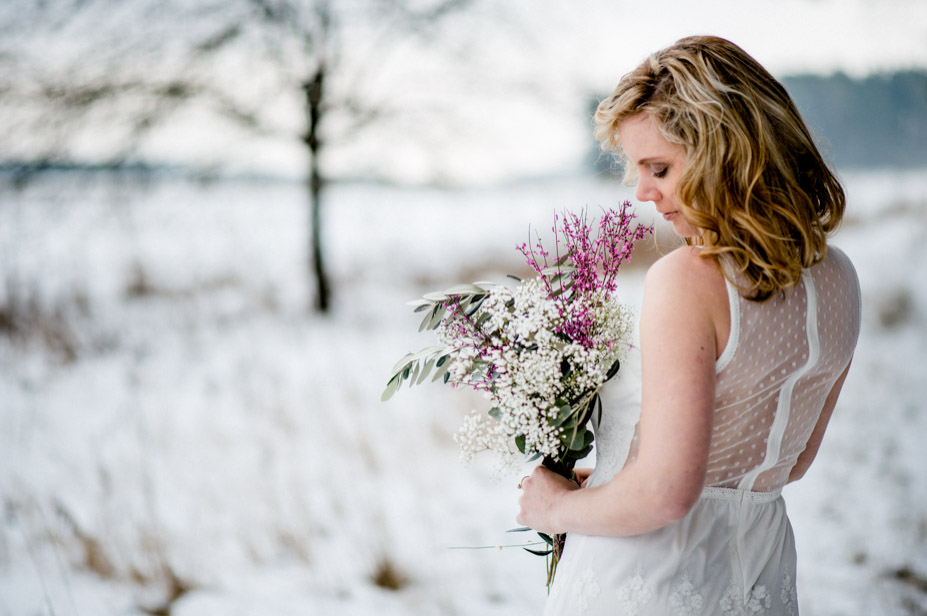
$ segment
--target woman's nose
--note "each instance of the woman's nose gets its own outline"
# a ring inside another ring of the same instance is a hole
[[[641,177],[638,181],[635,193],[635,198],[639,201],[645,202],[646,201],[656,201],[659,197],[659,193],[653,183],[653,182],[646,178]]]

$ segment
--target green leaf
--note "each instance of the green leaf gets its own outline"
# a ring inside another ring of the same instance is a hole
[[[419,333],[425,331],[430,323],[435,313],[439,309],[440,304],[436,304],[431,310],[427,312],[422,320],[418,329]]]
[[[560,435],[561,441],[564,445],[564,447],[567,452],[576,451],[581,447],[581,441],[579,437],[581,427],[575,424],[575,422],[568,428],[564,428],[568,431]],[[577,449],[574,449],[574,445],[576,445]]]
[[[468,307],[465,311],[466,316],[471,317],[481,306],[487,296],[483,295],[484,296],[478,296],[478,299],[474,299],[474,300]]]
[[[594,439],[593,433],[589,430],[583,429],[575,434],[569,448],[572,451],[579,451],[583,450],[591,445]]]
[[[400,371],[406,367],[409,364],[439,352],[443,352],[445,353],[451,349],[449,347],[437,345],[425,347],[414,353],[409,353],[399,360],[392,370],[395,373]]]
[[[436,360],[435,358],[430,358],[423,366],[421,372],[415,384],[420,386],[425,380],[431,371],[434,365]]]
[[[434,329],[438,326],[445,315],[447,310],[445,306],[441,304],[437,305],[433,315],[428,325],[427,329]]]
[[[609,369],[606,375],[606,381],[614,377],[618,372],[620,368],[620,361],[616,360]]]
[[[555,297],[559,297],[574,287],[574,285],[571,274],[563,274],[555,276],[550,280],[551,288],[551,294]]]
[[[581,411],[578,416],[580,424],[585,425],[590,419],[595,408],[597,392],[586,399],[581,408]]]
[[[520,434],[515,437],[515,443],[519,451],[524,454],[526,445],[526,438],[524,434]]]
[[[552,549],[544,550],[536,550],[525,547],[523,549],[528,552],[535,555],[545,557],[550,555],[553,551]]]
[[[437,368],[433,377],[432,378],[432,383],[443,377],[448,377],[449,377],[449,369],[452,363],[453,362],[446,361],[449,356],[445,355],[438,359],[436,366]],[[445,378],[445,384],[448,379]]]
[[[548,277],[554,275],[562,275],[571,273],[575,271],[575,267],[559,264],[561,262],[559,260],[558,263],[551,267],[546,268],[542,270],[541,274]]]
[[[514,280],[519,283],[523,283],[522,279],[517,276],[509,274],[506,277]]]
[[[401,380],[398,374],[395,374],[389,381],[384,391],[381,396],[381,402],[385,402],[391,398],[399,388],[401,384]]]
[[[408,353],[400,359],[393,367],[391,371],[393,374],[400,372],[412,361],[414,361],[414,353]]]
[[[591,443],[590,445],[582,449],[577,451],[574,456],[577,461],[584,458],[591,453],[592,449]]]
[[[551,422],[551,425],[557,427],[561,426],[570,418],[574,411],[569,404],[564,404],[559,407],[558,412],[558,416]]]
[[[493,418],[497,420],[501,420],[502,418],[502,414],[501,410],[497,407],[493,407],[488,411],[488,415]]]
[[[447,301],[448,297],[444,293],[432,292],[431,293],[427,293],[422,297],[426,300],[437,302],[442,302]]]
[[[433,329],[436,325],[435,320],[436,318],[439,323],[446,310],[443,304],[440,303],[435,305],[433,309],[425,315],[419,327],[419,332],[425,331],[427,329]]]
[[[484,293],[486,290],[474,284],[458,284],[444,291],[444,294],[448,296],[455,295],[472,295]]]

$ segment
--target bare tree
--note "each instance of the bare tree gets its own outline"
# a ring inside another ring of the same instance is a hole
[[[400,110],[390,102],[390,91],[368,87],[394,56],[441,47],[440,26],[472,6],[475,0],[236,0],[229,2],[201,0],[192,4],[166,1],[53,0],[0,9],[0,108],[11,147],[0,153],[7,163],[27,160],[29,169],[89,159],[112,166],[142,160],[145,143],[159,127],[194,108],[259,135],[297,138],[305,153],[310,215],[309,266],[315,285],[315,307],[325,313],[330,307],[330,285],[324,260],[322,202],[329,174],[324,161],[330,145],[350,140],[373,125],[398,117]],[[301,125],[279,120],[267,99],[282,96],[302,109]]]
[[[330,293],[322,249],[321,199],[326,178],[321,163],[328,139],[348,140],[352,133],[398,112],[385,101],[369,97],[363,86],[371,71],[378,70],[403,39],[413,36],[424,43],[435,43],[428,35],[436,23],[468,7],[472,0],[436,0],[429,2],[386,0],[370,2],[335,2],[331,0],[249,0],[262,24],[262,29],[276,65],[284,70],[286,80],[302,91],[305,126],[301,139],[308,153],[309,166],[307,177],[311,217],[310,261],[317,287],[317,307],[323,312],[328,309]],[[327,121],[336,110],[343,116],[341,133],[325,134]],[[354,86],[338,91],[331,88],[332,77],[347,74]],[[352,50],[373,55],[349,65],[347,57]],[[359,46],[360,36],[370,37],[376,44]]]

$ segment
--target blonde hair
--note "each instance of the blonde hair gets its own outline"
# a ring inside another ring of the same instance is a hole
[[[802,270],[825,258],[827,237],[838,225],[845,209],[845,195],[839,181],[824,161],[798,111],[784,87],[755,60],[735,44],[717,37],[689,37],[653,54],[636,69],[623,77],[612,95],[600,103],[595,115],[595,134],[604,149],[622,153],[617,127],[622,121],[643,112],[652,115],[665,139],[684,148],[687,159],[678,181],[675,195],[685,219],[698,230],[698,235],[686,242],[703,246],[702,255],[718,260],[726,277],[734,283],[735,271],[743,275],[737,283],[744,297],[761,302],[799,282]]]

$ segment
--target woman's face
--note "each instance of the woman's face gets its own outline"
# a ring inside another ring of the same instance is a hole
[[[635,196],[640,201],[652,201],[663,218],[672,223],[674,232],[683,237],[695,237],[698,231],[685,219],[675,198],[676,184],[686,159],[685,149],[668,141],[658,130],[652,116],[646,113],[640,113],[623,121],[617,126],[621,145],[628,158],[628,163],[636,167],[639,173]]]

